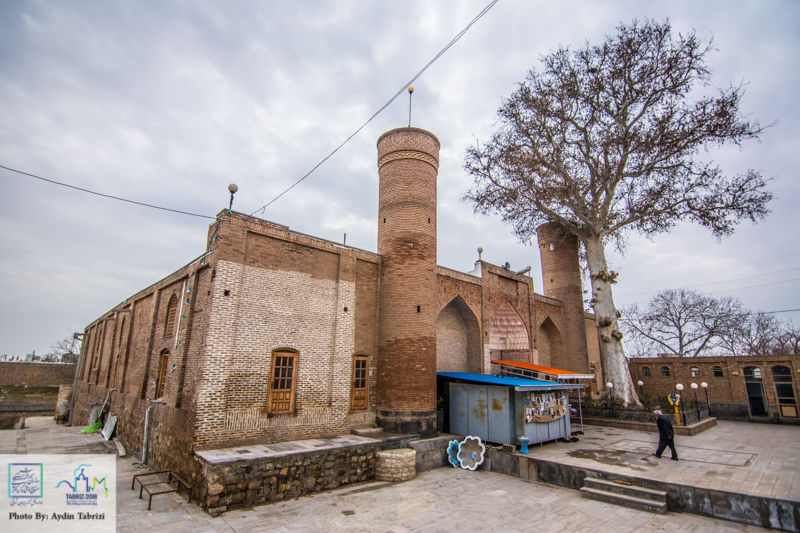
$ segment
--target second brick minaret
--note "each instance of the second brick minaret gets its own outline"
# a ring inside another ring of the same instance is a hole
[[[379,195],[378,252],[381,256],[379,321],[378,330],[378,422],[387,432],[418,433],[424,438],[436,435],[436,338],[437,298],[437,233],[436,229],[437,185],[440,143],[432,133],[418,128],[396,128],[383,134],[378,140]]]

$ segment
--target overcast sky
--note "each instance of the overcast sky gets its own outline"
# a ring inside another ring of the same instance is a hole
[[[239,184],[234,210],[251,213],[301,177],[357,129],[479,13],[490,0],[472,1],[108,1],[0,1],[0,165],[103,193],[210,216],[227,206],[229,182]],[[497,217],[476,216],[460,198],[472,184],[462,167],[466,146],[490,136],[500,103],[549,50],[598,42],[634,18],[670,18],[677,33],[695,30],[704,41],[713,38],[718,50],[709,57],[717,88],[747,82],[743,112],[764,124],[779,121],[760,141],[710,153],[728,175],[754,168],[773,179],[772,215],[759,225],[744,224],[720,243],[698,226],[686,225],[651,240],[632,238],[624,256],[610,252],[611,265],[621,273],[614,295],[618,307],[646,300],[663,288],[695,287],[709,294],[734,296],[753,309],[770,311],[800,308],[800,224],[797,220],[800,191],[796,170],[800,146],[800,1],[521,1],[501,0],[415,83],[412,124],[432,131],[442,142],[438,187],[439,265],[470,271],[482,245],[486,262],[509,263],[516,270],[532,264],[535,287],[541,288],[538,248],[519,244]],[[77,331],[126,298],[202,254],[209,220],[145,208],[83,193],[0,169],[0,354],[42,353],[71,330]],[[378,183],[375,142],[381,133],[408,123],[408,97],[404,94],[300,185],[258,215],[304,233],[347,244],[376,251]],[[777,314],[800,322],[800,312]]]

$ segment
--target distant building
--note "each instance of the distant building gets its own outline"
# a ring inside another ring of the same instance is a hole
[[[705,404],[707,391],[711,415],[720,419],[758,422],[799,423],[798,410],[799,400],[797,382],[800,377],[800,355],[776,356],[692,357],[663,357],[659,353],[659,357],[630,359],[629,365],[633,382],[643,381],[643,393],[650,393],[654,400],[676,392],[676,385],[680,383],[685,387],[682,395],[684,403],[694,402],[695,394],[691,384],[697,384],[696,396],[699,403]],[[707,383],[707,388],[702,388],[701,383]]]

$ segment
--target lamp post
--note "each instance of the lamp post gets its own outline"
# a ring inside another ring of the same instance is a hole
[[[682,384],[678,383],[675,388],[679,391],[678,393],[680,400],[679,399],[680,409],[681,413],[684,413],[683,402],[682,397],[682,391],[684,390],[684,386]],[[683,418],[683,422],[685,426],[686,425],[685,414],[684,414]],[[678,414],[678,409],[676,405],[676,416],[680,416]]]
[[[709,417],[710,415],[710,406],[707,388],[708,388],[708,383],[704,382],[701,382],[700,386],[705,390],[705,392],[707,400],[707,406]]]
[[[694,390],[695,400],[695,409],[697,416],[697,421],[699,421],[701,417],[700,418],[700,414],[699,405],[697,399],[697,390],[699,387],[697,383],[691,383],[690,387]]]
[[[614,409],[613,386],[614,387],[613,383],[609,382],[606,385],[608,389],[609,393],[609,399],[611,404],[612,414],[612,420],[613,420],[615,416]]]
[[[644,396],[643,395],[642,388],[644,384],[643,381],[639,380],[638,383],[638,384],[640,388],[640,398]]]

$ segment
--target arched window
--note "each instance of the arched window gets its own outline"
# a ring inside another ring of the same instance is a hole
[[[368,406],[368,388],[369,360],[368,356],[362,354],[353,356],[353,367],[351,397],[351,410],[365,410]]]
[[[175,323],[175,317],[177,310],[177,297],[173,294],[170,299],[168,305],[167,312],[165,320],[164,337],[170,337],[172,336]]]
[[[169,357],[169,350],[162,350],[160,357],[160,361],[158,377],[156,386],[155,399],[162,398],[164,392],[165,382],[167,374],[167,370]]]
[[[643,366],[641,369],[642,376],[647,377],[651,376],[651,371],[650,367],[646,366]]]
[[[694,378],[699,377],[700,375],[700,371],[699,367],[693,366],[690,369],[690,376]]]
[[[712,367],[713,376],[716,377],[722,377],[724,376],[723,369],[719,366],[716,366]]]
[[[670,375],[670,371],[669,367],[665,366],[663,366],[660,368],[661,372],[661,376],[664,377],[669,377]]]
[[[271,414],[286,414],[293,413],[294,409],[297,375],[298,351],[287,349],[279,349],[272,352],[271,370],[270,374],[271,378],[269,385],[267,411]]]
[[[782,418],[798,418],[798,412],[794,389],[792,381],[791,369],[786,366],[776,366],[772,368],[772,376],[776,392],[780,414]]]

